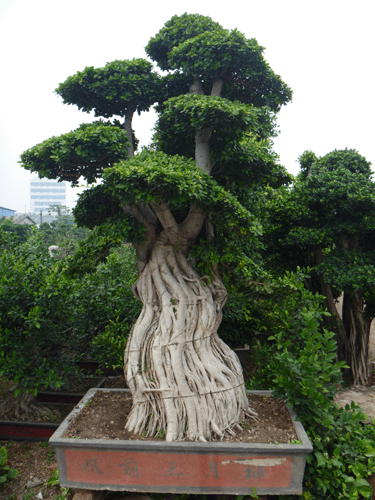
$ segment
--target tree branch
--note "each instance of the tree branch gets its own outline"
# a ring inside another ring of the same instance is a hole
[[[147,228],[148,227],[152,227],[157,228],[157,218],[149,206],[143,203],[139,204],[127,205],[122,205],[123,212],[129,214],[133,214],[136,219]]]
[[[319,272],[318,277],[322,295],[325,297],[325,305],[327,309],[332,316],[337,322],[337,331],[341,342],[344,347],[346,353],[351,353],[351,348],[347,336],[345,327],[341,318],[337,310],[333,296],[332,289],[330,284],[326,283],[323,274]],[[323,262],[323,253],[321,245],[316,245],[314,249],[314,255],[317,267]]]
[[[125,112],[125,115],[124,128],[127,134],[128,140],[130,144],[130,146],[128,149],[129,158],[132,158],[134,155],[133,135],[132,132],[132,120],[134,113],[136,109],[136,104],[134,103],[129,103]]]
[[[222,89],[223,87],[224,81],[222,78],[218,78],[214,80],[211,92],[211,96],[215,96],[214,97],[222,95],[221,94]]]
[[[157,218],[148,205],[142,203],[138,205],[124,205],[122,208],[125,213],[132,213],[139,222],[144,225],[146,229],[145,236],[146,240],[138,243],[133,243],[137,256],[138,275],[143,271],[149,259],[150,253],[157,236],[157,226],[158,222]]]
[[[195,94],[199,94],[203,95],[204,93],[202,83],[198,76],[199,75],[194,75],[193,80],[189,87],[189,92]]]
[[[210,173],[212,168],[211,156],[210,145],[210,141],[212,130],[207,128],[205,129],[197,129],[195,137],[195,159],[199,167],[205,172]]]
[[[172,213],[166,203],[162,202],[158,203],[151,201],[150,204],[155,213],[157,217],[161,223],[164,229],[177,232],[179,231],[179,226],[174,217]]]
[[[196,205],[192,205],[187,216],[183,222],[180,226],[180,232],[185,240],[184,251],[186,251],[195,241],[200,231],[205,220],[207,215],[199,209]]]

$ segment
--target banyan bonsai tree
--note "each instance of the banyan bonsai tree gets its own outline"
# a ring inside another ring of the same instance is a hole
[[[130,336],[125,353],[125,376],[133,397],[133,406],[125,427],[130,431],[151,436],[164,429],[167,441],[184,439],[204,441],[233,432],[245,415],[253,414],[246,397],[242,369],[237,356],[217,335],[227,294],[219,274],[220,255],[225,251],[225,242],[233,242],[259,232],[258,224],[244,205],[248,188],[255,183],[283,184],[288,178],[285,169],[279,165],[271,148],[275,116],[281,106],[291,100],[291,90],[271,69],[264,59],[262,47],[236,30],[226,30],[208,17],[185,14],[172,17],[146,47],[147,55],[160,67],[156,70],[149,61],[141,59],[111,62],[102,68],[88,67],[67,79],[56,90],[65,103],[76,105],[83,111],[105,118],[59,137],[54,137],[24,152],[21,157],[23,166],[44,176],[77,183],[81,175],[90,182],[100,178],[104,180],[82,194],[75,210],[77,221],[89,227],[120,223],[125,240],[133,242],[137,254],[138,278],[132,290],[144,305]],[[136,141],[132,126],[133,113],[146,111],[155,104],[158,115],[152,146],[135,155]]]

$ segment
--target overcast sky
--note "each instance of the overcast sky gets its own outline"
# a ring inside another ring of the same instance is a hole
[[[280,157],[280,161],[293,175],[298,172],[297,157],[308,148],[318,155],[346,147],[355,149],[375,165],[375,130],[374,65],[375,31],[373,27],[375,8],[374,0],[234,0],[223,2],[208,0],[170,1],[85,0],[0,0],[0,206],[23,212],[30,208],[29,183],[31,174],[18,164],[20,153],[54,135],[65,133],[94,118],[62,103],[61,98],[54,94],[54,89],[69,76],[89,66],[100,67],[113,60],[145,57],[144,48],[150,38],[174,15],[186,12],[208,15],[228,29],[237,28],[249,38],[255,38],[265,49],[265,57],[271,66],[294,91],[293,101],[283,108],[279,115],[280,136],[275,140],[275,150]],[[135,132],[144,146],[149,142],[154,121],[153,113],[144,113],[134,119]],[[77,189],[68,188],[68,206],[74,206]]]

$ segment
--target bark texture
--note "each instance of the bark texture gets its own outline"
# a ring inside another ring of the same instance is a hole
[[[330,284],[326,283],[322,274],[319,274],[319,280],[321,291],[325,298],[325,306],[332,317],[336,320],[337,330],[338,354],[338,360],[346,362],[350,369],[353,385],[367,385],[369,381],[371,373],[371,367],[369,349],[371,318],[366,318],[364,312],[365,305],[362,292],[344,293],[342,311],[341,315],[339,314]],[[322,248],[318,245],[315,249],[315,258],[318,265],[322,263],[323,257]]]
[[[151,255],[136,284],[137,294],[143,303],[143,309],[131,333],[125,354],[125,377],[133,396],[133,407],[126,424],[128,430],[135,433],[145,433],[149,436],[165,433],[166,441],[187,439],[204,441],[209,440],[213,432],[223,438],[226,432],[231,433],[246,415],[256,415],[249,407],[245,391],[241,365],[236,355],[216,334],[222,318],[222,309],[227,297],[227,292],[219,279],[201,278],[192,268],[183,253],[173,247],[162,232],[153,247]]]
[[[128,153],[130,159],[134,156],[134,146],[133,142],[132,125],[132,121],[134,113],[136,109],[136,105],[134,103],[130,103],[128,106],[127,110],[125,111],[125,115],[124,128],[127,134],[128,139],[130,144],[128,149]]]
[[[12,395],[0,404],[0,414],[1,418],[10,420],[17,419],[22,421],[26,420],[31,421],[42,421],[47,418],[51,421],[58,421],[62,418],[58,410],[42,406],[42,405],[36,402],[35,396],[31,393],[25,392],[21,389],[16,398]],[[17,387],[16,385],[12,390],[12,393]]]
[[[237,356],[217,335],[227,294],[226,290],[216,273],[214,278],[200,277],[191,266],[186,257],[188,250],[195,241],[204,223],[210,218],[193,204],[186,218],[181,224],[177,223],[166,202],[161,199],[159,203],[151,201],[148,206],[142,205],[123,207],[124,211],[130,210],[146,230],[144,242],[134,244],[137,252],[138,270],[138,280],[133,290],[143,304],[143,309],[131,333],[125,353],[125,377],[133,397],[133,406],[126,424],[126,429],[135,434],[144,433],[148,436],[165,435],[166,442],[184,439],[206,441],[214,434],[222,438],[228,433],[234,435],[234,428],[239,425],[246,415],[257,416],[249,407],[245,390],[242,369]],[[210,149],[211,129],[196,129],[195,142],[195,158],[198,166],[205,172],[210,173],[212,165]],[[203,94],[202,82],[196,74],[190,86],[190,93]],[[213,95],[219,96],[224,82],[218,79],[213,85]],[[131,135],[131,129],[127,118],[128,124],[127,135]],[[159,232],[159,222],[164,229]]]
[[[353,383],[356,385],[366,385],[369,381],[371,373],[371,367],[369,351],[370,331],[371,319],[366,319],[363,313],[364,307],[364,302],[360,292],[350,294],[344,292],[342,316],[347,337],[350,348],[346,353],[346,358],[345,360],[351,369],[353,377]]]

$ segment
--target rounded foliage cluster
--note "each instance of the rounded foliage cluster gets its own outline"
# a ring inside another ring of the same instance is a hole
[[[197,14],[189,14],[185,13],[180,16],[174,15],[155,36],[151,38],[145,49],[150,58],[155,61],[162,70],[168,70],[172,69],[169,59],[169,54],[175,46],[180,44],[206,31],[211,32],[221,28],[220,24],[213,21],[210,17]]]
[[[129,107],[139,112],[148,110],[157,100],[161,90],[161,79],[158,74],[153,71],[152,64],[144,59],[118,60],[108,63],[102,68],[87,67],[82,71],[78,72],[59,85],[55,92],[63,98],[63,103],[76,105],[85,112],[95,111],[95,116],[101,116],[109,118],[114,115],[125,116]]]
[[[94,182],[96,178],[100,177],[104,168],[112,165],[117,161],[128,156],[129,142],[125,131],[121,128],[108,122],[99,121],[88,124],[82,124],[76,129],[59,137],[54,136],[32,147],[21,154],[21,162],[23,167],[33,172],[38,172],[40,177],[45,177],[53,179],[57,178],[62,181],[69,181],[73,184],[77,184],[80,177],[84,177],[89,182]]]
[[[128,161],[120,162],[111,169],[107,169],[103,174],[107,185],[113,195],[119,198],[124,205],[129,205],[153,202],[157,203],[164,202],[168,204],[180,204],[188,202],[196,204],[204,210],[219,213],[229,222],[233,224],[246,224],[251,225],[251,217],[249,213],[238,201],[236,197],[222,187],[208,174],[203,172],[194,161],[176,155],[172,156],[159,152],[145,150],[141,153]]]

